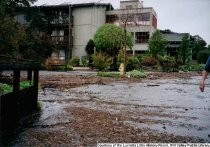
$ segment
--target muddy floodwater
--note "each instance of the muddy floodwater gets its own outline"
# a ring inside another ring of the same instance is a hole
[[[67,89],[61,89],[46,88],[41,91],[40,90],[39,99],[42,105],[42,110],[38,121],[21,133],[12,144],[12,146],[33,145],[50,145],[45,142],[50,141],[52,146],[53,142],[53,139],[49,139],[42,140],[42,134],[55,135],[54,140],[56,140],[56,135],[65,134],[65,137],[60,138],[69,138],[72,140],[66,141],[59,140],[61,144],[84,145],[85,135],[89,137],[87,140],[93,144],[98,139],[99,143],[103,141],[108,142],[112,137],[103,136],[103,132],[99,133],[100,138],[97,138],[97,133],[95,136],[87,135],[87,132],[81,135],[80,130],[77,130],[83,118],[76,112],[80,110],[84,110],[84,114],[91,115],[96,112],[102,112],[108,114],[112,120],[112,125],[120,122],[121,125],[128,127],[132,127],[133,130],[141,130],[141,134],[145,129],[147,133],[146,138],[147,136],[152,142],[165,142],[168,140],[161,140],[156,136],[152,141],[148,132],[149,131],[161,135],[188,137],[191,139],[185,141],[187,142],[210,142],[210,86],[206,85],[205,92],[201,93],[198,88],[199,78],[201,77],[193,77],[189,79],[173,79],[151,80],[145,80],[139,83],[122,81],[112,83],[87,85],[75,88]],[[97,123],[93,117],[91,121],[85,124],[93,123]],[[139,136],[134,136],[134,141],[136,142],[140,140],[135,140]],[[184,138],[177,142],[185,142]],[[169,139],[168,142],[174,141]],[[73,123],[77,121],[77,125]]]

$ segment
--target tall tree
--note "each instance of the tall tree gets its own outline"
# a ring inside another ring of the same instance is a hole
[[[26,35],[24,27],[23,27],[19,24],[16,22],[15,22],[13,18],[9,17],[5,16],[7,17],[2,18],[2,20],[0,22],[0,54],[3,55],[8,55],[14,57],[18,57],[18,53],[20,48],[19,49],[20,42],[21,42],[26,39],[25,38]]]
[[[105,24],[97,30],[94,37],[94,41],[97,51],[100,51],[105,52],[111,55],[115,55],[112,53],[115,53],[121,49],[123,45],[124,39],[124,32],[122,28],[118,26],[111,24]],[[133,46],[133,41],[132,37],[130,33],[127,33],[127,41],[126,43],[129,49],[130,47],[130,50]]]
[[[182,41],[179,49],[178,50],[178,57],[182,62],[184,65],[188,59],[189,61],[189,58],[191,54],[190,43],[190,39],[188,34],[185,34],[182,39]]]
[[[153,57],[157,59],[157,55],[163,55],[165,51],[167,44],[167,40],[163,37],[162,33],[158,30],[156,31],[155,31],[150,39],[149,38],[148,45],[149,51],[152,55]]]
[[[51,56],[52,52],[56,49],[56,45],[52,42],[51,38],[45,33],[39,34],[37,34],[30,30],[27,30],[26,36],[24,40],[20,42],[20,48],[19,53],[23,59],[28,59],[36,61],[43,62],[46,61],[44,60]]]
[[[197,60],[197,56],[200,51],[204,51],[206,49],[206,45],[207,45],[206,41],[204,40],[200,37],[197,39],[198,38],[194,38],[191,40],[192,50],[192,58],[196,60]]]
[[[5,5],[5,11],[7,15],[14,16],[15,10],[16,8],[21,7],[30,7],[31,5],[32,4],[38,0],[5,0],[4,7]]]
[[[114,61],[113,62],[114,69],[118,68],[117,67],[117,56],[119,52],[120,49],[122,49],[125,38],[123,29],[121,27],[111,24],[105,24],[97,30],[94,37],[94,41],[97,51],[103,52],[108,54],[108,55],[112,56]],[[131,49],[133,46],[133,39],[131,33],[127,32],[129,33],[126,33],[126,43],[127,47]]]
[[[85,49],[88,55],[92,55],[94,53],[94,49],[95,45],[93,40],[91,39],[90,39],[87,44]]]
[[[1,21],[0,22],[0,54],[3,55],[18,58],[31,59],[37,61],[43,62],[45,59],[51,55],[53,50],[55,46],[52,42],[50,37],[46,34],[42,32],[40,34],[40,27],[42,31],[44,29],[39,26],[44,26],[45,21],[41,15],[37,11],[32,14],[30,12],[30,26],[26,28],[26,27],[15,21],[13,17],[17,8],[24,7],[29,7],[32,3],[36,1],[37,0],[3,0],[5,1],[0,1],[0,17]]]
[[[92,67],[93,63],[92,55],[94,54],[94,50],[95,46],[94,41],[91,39],[90,39],[87,44],[85,49],[88,55],[88,61],[89,59],[88,66],[91,67]]]

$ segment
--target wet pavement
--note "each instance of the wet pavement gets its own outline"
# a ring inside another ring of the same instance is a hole
[[[33,140],[33,142],[35,137],[32,139],[30,133],[35,132],[50,131],[54,132],[59,131],[70,132],[65,134],[75,138],[79,138],[78,134],[73,131],[72,128],[64,129],[61,124],[68,124],[75,121],[75,117],[69,114],[68,108],[82,108],[107,112],[114,115],[119,114],[123,115],[123,119],[122,121],[125,126],[130,126],[136,129],[146,129],[153,130],[157,133],[173,134],[173,135],[198,138],[198,141],[205,142],[210,142],[210,92],[210,85],[206,85],[205,93],[201,93],[198,88],[199,77],[194,77],[190,79],[176,79],[152,80],[145,80],[140,83],[129,83],[125,81],[103,84],[96,84],[83,86],[76,88],[66,89],[62,90],[50,88],[46,88],[41,91],[40,90],[39,99],[42,105],[42,111],[39,120],[30,127],[20,134],[16,141],[12,142],[12,146],[19,146],[26,145],[27,140]],[[81,143],[78,139],[74,139],[73,144],[77,145]],[[59,126],[55,128],[52,126]]]

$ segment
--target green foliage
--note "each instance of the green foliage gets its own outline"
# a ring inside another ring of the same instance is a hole
[[[126,71],[130,71],[135,69],[139,69],[140,63],[137,57],[129,57],[127,63],[126,67]]]
[[[0,95],[2,95],[13,92],[13,86],[11,85],[0,83]],[[32,86],[33,83],[29,81],[22,81],[24,82],[20,82],[20,90],[27,88],[31,86]]]
[[[0,17],[1,21],[2,19],[5,15],[6,14],[5,11],[6,5],[6,1],[2,0],[0,2]]]
[[[69,64],[68,63],[66,67],[66,65],[52,66],[51,66],[49,70],[54,71],[72,71],[73,69],[73,67]]]
[[[189,35],[185,34],[182,39],[182,41],[179,49],[178,50],[178,57],[182,62],[184,64],[188,61],[191,59],[189,58],[191,54],[191,50],[190,47],[189,49],[190,45]]]
[[[93,62],[94,67],[100,71],[104,70],[108,70],[110,67],[110,66],[113,62],[113,58],[103,53],[97,53],[92,56]]]
[[[141,62],[141,65],[144,66],[155,66],[159,63],[158,62],[154,57],[150,56],[144,56]]]
[[[120,27],[113,24],[105,24],[97,30],[94,36],[94,43],[96,47],[96,50],[99,52],[105,53],[112,57],[113,57],[113,63],[111,66],[112,70],[116,70],[117,68],[117,56],[119,52],[120,49],[122,49],[125,42],[125,37],[124,30]],[[131,49],[133,46],[133,38],[131,34],[132,33],[127,32],[126,35],[126,43],[127,47]]]
[[[109,77],[118,78],[119,76],[119,72],[99,72],[98,71],[97,76],[104,77]]]
[[[49,57],[50,57],[54,49],[56,49],[56,47],[54,43],[52,41],[50,37],[46,34],[41,34],[43,35],[36,34],[30,30],[27,30],[27,33],[24,41],[20,42],[20,49],[19,53],[21,54],[22,58],[27,59],[29,59],[37,61],[43,62]]]
[[[30,81],[22,81],[24,82],[20,82],[20,89],[24,89],[29,87],[32,86],[33,83]]]
[[[87,54],[92,55],[94,53],[94,49],[95,45],[93,40],[91,39],[90,39],[87,44],[85,49],[87,53]]]
[[[123,64],[124,58],[124,53],[123,49],[120,49],[117,57],[117,66],[119,67],[122,62]]]
[[[203,71],[205,66],[205,64],[186,64],[188,65],[184,65],[179,68],[179,70],[186,72],[191,71]]]
[[[210,54],[210,50],[205,50],[198,52],[197,57],[198,63],[202,63],[205,64]]]
[[[89,60],[85,58],[86,59],[83,59],[81,60],[81,64],[83,67],[87,67],[89,64]]]
[[[5,4],[5,10],[6,14],[10,14],[8,15],[13,16],[15,13],[16,8],[21,7],[28,7],[32,4],[38,0],[4,0],[6,1]]]
[[[13,20],[13,18],[8,17],[4,17],[2,21],[0,21],[0,37],[1,35],[0,42],[0,54],[8,56],[18,58],[28,59],[37,61],[42,62],[52,54],[52,50],[56,48],[54,44],[51,40],[49,36],[45,34],[40,35],[36,33],[31,30],[27,30],[22,26]]]
[[[92,67],[93,62],[92,64],[93,60],[92,62],[92,54],[94,54],[94,49],[95,45],[93,40],[91,38],[87,44],[86,48],[85,49],[88,55],[88,60],[87,58],[86,63],[83,59],[82,61],[82,65],[85,66]]]
[[[29,22],[30,22],[30,24],[29,29],[35,31],[39,31],[44,32],[48,31],[47,28],[47,19],[48,19],[46,15],[42,15],[44,14],[40,12],[40,8],[38,7],[30,7],[28,8],[20,8],[20,11],[24,13],[26,17],[26,21]]]
[[[8,56],[17,57],[20,49],[19,46],[20,42],[21,42],[26,39],[25,38],[26,34],[24,28],[19,24],[13,20],[13,18],[8,17],[4,17],[0,22],[0,54],[6,55]]]
[[[74,67],[81,65],[80,64],[80,58],[76,56],[77,57],[72,57],[74,58],[70,59],[69,64],[70,65]]]
[[[163,55],[165,51],[167,44],[167,40],[163,37],[162,33],[158,30],[157,31],[153,33],[152,37],[149,39],[148,44],[149,51],[155,59],[157,59],[157,55]]]
[[[12,92],[13,90],[12,86],[7,84],[0,83],[0,95],[2,95]]]
[[[201,40],[197,40],[193,42],[192,43],[192,59],[197,60],[199,59],[197,57],[199,56],[197,56],[200,51],[204,51],[206,47],[204,46],[206,46],[206,42],[202,39]]]
[[[94,41],[97,51],[101,51],[106,53],[110,55],[114,55],[116,53],[123,47],[124,39],[124,32],[122,28],[118,26],[111,24],[105,24],[97,30],[94,37]],[[127,41],[126,43],[129,48],[132,48],[133,44],[133,42],[132,38],[131,33],[128,32],[127,35]]]
[[[135,78],[144,78],[148,76],[142,71],[137,70],[133,70],[131,71],[126,73],[126,76],[129,77],[129,76]]]
[[[42,62],[52,54],[52,50],[56,48],[54,44],[49,36],[45,34],[39,34],[39,31],[45,26],[44,23],[46,24],[45,20],[42,17],[38,11],[34,12],[33,14],[33,18],[30,19],[30,26],[23,26],[16,21],[14,19],[15,10],[20,9],[25,9],[25,7],[29,7],[32,3],[36,1],[37,0],[23,0],[11,1],[5,0],[7,1],[1,1],[0,4],[0,20],[1,18],[0,25],[0,54],[12,57],[19,59],[27,59],[34,60],[40,62]],[[32,13],[28,13],[24,12],[28,15],[32,16]]]
[[[41,111],[41,110],[43,106],[41,102],[39,100],[37,103],[36,109],[37,111]]]
[[[177,71],[178,66],[176,62],[176,59],[174,57],[164,56],[158,56],[158,58],[159,62],[162,67],[163,71],[171,72],[172,71]]]

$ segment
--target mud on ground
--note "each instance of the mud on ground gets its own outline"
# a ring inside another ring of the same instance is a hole
[[[137,128],[133,126],[126,125],[124,122],[134,119],[131,114],[130,114],[125,111],[118,113],[112,113],[105,111],[84,107],[80,106],[82,107],[76,106],[65,108],[66,115],[73,119],[71,119],[66,122],[58,123],[50,125],[42,125],[35,129],[31,128],[27,130],[21,134],[21,138],[18,142],[17,145],[29,146],[33,145],[34,146],[96,146],[97,143],[152,143],[180,143],[189,142],[193,143],[198,142],[203,142],[203,140],[199,138],[179,136],[172,134],[163,133],[157,132],[148,128]],[[54,88],[63,90],[90,84],[106,84],[112,82],[116,82],[121,81],[130,83],[133,82],[142,82],[142,80],[166,79],[181,78],[185,79],[194,76],[202,75],[200,73],[149,73],[146,79],[120,78],[104,78],[95,76],[73,75],[60,74],[58,75],[40,75],[40,81],[42,89],[49,88]],[[154,115],[147,111],[147,115]],[[94,101],[94,99],[90,99],[89,101]],[[79,103],[79,100],[73,100],[75,101]]]
[[[129,82],[140,82],[143,80],[147,80],[147,79],[151,80],[160,79],[169,79],[180,78],[184,79],[189,78],[193,76],[197,76],[202,74],[199,72],[180,73],[176,72],[171,73],[155,72],[150,72],[152,73],[147,73],[147,78],[142,79],[132,78],[111,78],[94,76],[74,75],[58,74],[60,75],[41,75],[40,78],[41,87],[44,88],[58,88],[65,89],[77,87],[84,85],[91,84],[104,84],[110,82],[122,81]]]

